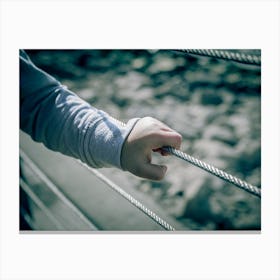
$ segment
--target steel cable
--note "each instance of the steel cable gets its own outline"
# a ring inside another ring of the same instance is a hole
[[[256,65],[260,66],[261,64],[261,56],[253,54],[249,54],[243,53],[224,50],[210,49],[183,49],[181,50],[175,50],[175,51],[187,54],[191,54],[198,55],[213,57],[223,59],[235,61],[240,63]]]
[[[162,149],[177,157],[186,161],[220,178],[254,195],[258,197],[261,197],[261,189],[246,182],[232,175],[213,166],[187,154],[181,151],[175,149],[171,147],[164,147],[160,148]],[[125,126],[125,123],[116,119],[112,117],[115,121],[119,122],[122,126]]]
[[[175,231],[175,228],[170,225],[156,214],[137,200],[120,187],[113,182],[98,171],[90,167],[79,160],[76,161],[104,182],[108,186],[118,193],[132,204],[142,211],[143,212],[153,220],[165,229],[169,231]]]
[[[218,177],[226,181],[231,183],[240,188],[260,198],[261,198],[261,189],[248,183],[221,170],[213,166],[193,157],[181,151],[175,149],[171,147],[164,147],[161,149],[173,155],[194,165]]]

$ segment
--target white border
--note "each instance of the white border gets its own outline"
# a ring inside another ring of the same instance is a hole
[[[140,2],[92,1],[21,1],[1,1],[1,148],[1,245],[1,279],[174,279],[280,279],[279,264],[279,221],[279,102],[279,1],[144,1]],[[33,234],[27,235],[18,233],[18,63],[18,48],[110,48],[262,48],[262,54],[262,233],[253,235],[229,234],[143,235],[139,234],[127,235],[103,235]]]

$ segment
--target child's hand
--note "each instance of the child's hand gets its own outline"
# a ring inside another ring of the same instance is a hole
[[[164,146],[170,146],[179,149],[181,144],[182,136],[161,122],[151,117],[147,117],[140,119],[132,130],[123,146],[121,160],[122,169],[129,171],[134,174],[141,177],[153,180],[161,180],[165,175],[167,168],[166,166],[151,164],[151,157],[152,151],[160,151],[159,149]],[[163,156],[167,153],[161,152]]]

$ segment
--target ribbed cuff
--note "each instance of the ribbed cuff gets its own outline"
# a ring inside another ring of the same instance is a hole
[[[136,124],[140,119],[141,118],[134,118],[130,120],[129,120],[127,124],[126,125],[126,129],[123,135],[123,141],[121,145],[119,150],[118,151],[119,165],[117,167],[123,170],[124,170],[122,166],[121,165],[121,157],[123,146],[130,133]]]
[[[135,125],[140,118],[135,118],[130,120],[125,125],[115,119],[111,117],[106,113],[100,110],[98,113],[100,117],[97,122],[96,120],[88,127],[84,142],[85,143],[84,152],[84,158],[87,164],[91,166],[96,168],[107,167],[116,167],[122,170],[121,163],[121,154],[123,145],[128,136]]]

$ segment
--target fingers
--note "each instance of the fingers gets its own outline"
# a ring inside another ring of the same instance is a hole
[[[135,126],[135,130],[139,130],[139,137],[146,137],[148,143],[147,147],[154,149],[159,148],[163,146],[171,146],[174,148],[179,149],[181,144],[182,138],[182,136],[178,133],[169,127],[165,124],[161,122],[156,119],[149,117],[145,117],[140,120]]]
[[[181,135],[170,128],[166,125],[155,119],[150,117],[145,117],[138,121],[130,133],[123,146],[121,158],[121,165],[123,169],[129,171],[137,176],[157,181],[163,178],[167,170],[166,166],[151,164],[151,151],[158,152],[164,156],[170,154],[160,148],[164,146],[170,146],[177,149],[180,149],[182,139]]]
[[[155,152],[159,153],[163,156],[169,156],[170,154],[161,148],[155,148],[157,149],[152,149],[154,153]]]
[[[163,179],[164,176],[167,170],[167,167],[162,165],[157,165],[149,163],[148,163],[142,166],[141,174],[141,178],[142,177],[152,180],[157,181]]]
[[[176,149],[180,149],[181,144],[182,140],[182,136],[178,133],[174,131],[160,131],[162,132],[158,132],[154,135],[153,135],[151,140],[153,145],[154,145],[154,149],[156,149],[165,146],[170,146]]]

